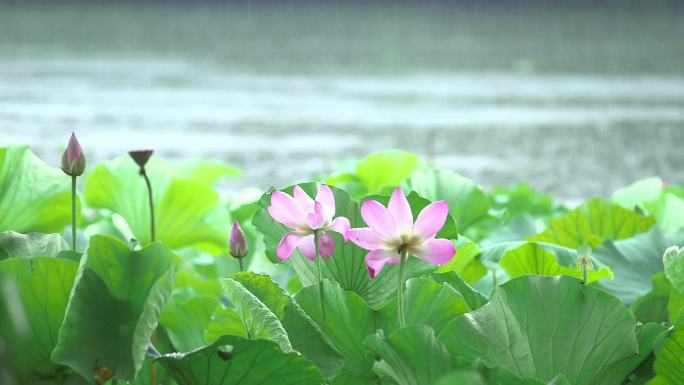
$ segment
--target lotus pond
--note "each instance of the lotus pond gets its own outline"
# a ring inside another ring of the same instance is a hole
[[[168,162],[143,149],[94,165],[88,164],[76,137],[72,135],[60,165],[47,165],[26,147],[0,147],[0,383],[4,385],[55,384],[226,385],[230,384],[345,385],[555,384],[559,385],[684,384],[684,251],[684,187],[655,178],[636,181],[606,197],[589,199],[571,208],[526,184],[489,189],[411,153],[391,150],[370,154],[318,179],[260,191],[222,191],[216,187],[222,179],[239,177],[240,169],[214,160]]]

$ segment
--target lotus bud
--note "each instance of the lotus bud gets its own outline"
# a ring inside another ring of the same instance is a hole
[[[61,169],[68,175],[74,177],[82,175],[85,169],[86,161],[81,146],[73,132],[61,160]]]
[[[320,255],[324,258],[328,259],[333,256],[335,248],[335,244],[334,239],[331,235],[324,233],[320,233],[318,241],[318,247]]]
[[[153,154],[153,150],[149,149],[145,149],[143,150],[137,150],[129,151],[129,154],[131,157],[135,162],[141,169],[144,168],[146,164],[152,155]]]
[[[247,255],[248,251],[248,246],[246,240],[245,235],[238,222],[234,221],[232,226],[231,235],[230,233],[229,251],[232,257],[240,259],[243,258]]]

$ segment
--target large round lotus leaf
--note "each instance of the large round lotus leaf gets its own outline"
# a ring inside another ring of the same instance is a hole
[[[584,244],[596,247],[608,239],[617,240],[631,237],[650,229],[656,221],[652,216],[646,216],[601,199],[595,198],[587,201],[561,218],[552,220],[546,230],[527,239],[534,242],[548,242],[572,248],[578,248]]]
[[[372,194],[381,192],[385,188],[391,188],[397,186],[415,170],[418,169],[424,165],[424,160],[414,153],[393,149],[373,153],[360,160],[356,165],[355,176],[366,188],[367,192]]]
[[[180,385],[252,385],[271,384],[286,385],[319,385],[324,383],[324,379],[314,365],[296,352],[284,353],[275,342],[264,340],[249,340],[235,336],[224,336],[211,345],[186,354],[176,353],[168,354],[159,358],[159,362],[167,368],[174,379]]]
[[[156,327],[162,309],[173,287],[175,272],[175,257],[167,248],[155,242],[139,250],[132,250],[124,243],[112,237],[99,235],[91,238],[89,246],[81,262],[62,327],[59,332],[57,345],[52,354],[53,361],[69,366],[88,380],[94,382],[94,371],[101,373],[110,373],[116,378],[132,381],[140,368],[149,345],[149,340]]]
[[[194,179],[180,178],[163,163],[153,159],[146,169],[150,178],[154,197],[156,228],[156,238],[170,248],[179,248],[185,246],[194,246],[215,254],[225,250],[229,236],[229,225],[227,212],[220,202],[218,194],[205,183],[199,183]],[[147,189],[143,178],[139,175],[138,166],[127,155],[108,162],[99,164],[88,177],[84,186],[84,196],[90,207],[107,209],[121,216],[130,229],[131,234],[142,244],[150,243],[150,214]]]
[[[62,231],[67,224],[71,223],[71,179],[57,168],[49,167],[29,150],[26,146],[0,148],[0,231],[7,230],[12,230],[23,233],[32,232],[53,233]]]
[[[618,299],[603,291],[583,285],[579,279],[563,276],[558,277],[522,276],[497,287],[489,303],[478,310],[456,318],[439,336],[452,355],[470,360],[482,360],[487,366],[503,368],[520,377],[530,377],[548,382],[562,373],[573,385],[596,385],[606,370],[614,370],[613,364],[635,356],[639,351],[634,318]]]
[[[570,267],[560,263],[557,256],[552,252],[547,250],[542,246],[536,243],[525,243],[514,249],[507,250],[504,254],[499,263],[502,268],[509,276],[513,278],[525,275],[533,275],[556,276],[565,275],[578,278],[582,278],[582,272],[577,268],[575,260]],[[591,283],[608,278],[613,278],[613,274],[608,267],[601,267],[596,269],[590,268],[588,272],[588,281]]]
[[[470,226],[488,215],[488,211],[491,205],[490,200],[478,185],[471,180],[447,170],[431,168],[416,171],[403,184],[405,191],[414,191],[421,196],[433,201],[446,200],[449,205],[449,212],[456,221],[459,228],[463,231]]]
[[[373,307],[377,307],[383,304],[396,290],[396,285],[398,270],[398,265],[387,265],[375,279],[370,279],[365,264],[365,257],[369,251],[356,246],[353,242],[344,242],[341,236],[334,232],[329,233],[335,237],[335,250],[332,257],[323,261],[323,267],[322,272],[324,277],[338,282],[344,290],[353,291],[360,295]],[[266,253],[272,261],[277,261],[275,254],[278,244],[289,229],[271,218],[266,209],[270,204],[270,192],[263,195],[259,203],[261,209],[255,216],[253,221],[255,226],[264,236],[264,242],[266,246]],[[335,216],[342,216],[348,218],[352,227],[367,227],[361,217],[358,204],[343,190],[331,187],[335,198],[336,210]],[[317,271],[316,264],[302,256],[297,251],[285,262],[292,267],[300,278],[304,286],[314,285],[317,281]],[[407,277],[417,276],[434,268],[415,258],[409,258],[405,273]],[[408,200],[415,215],[430,202],[414,194],[409,195]],[[449,218],[442,235],[448,238],[457,238],[457,233],[453,219]],[[310,196],[315,197],[319,186],[315,183],[306,183],[298,185]],[[281,190],[292,195],[294,185]],[[388,200],[388,197],[374,196],[370,199]]]
[[[0,339],[4,340],[8,358],[11,362],[14,369],[23,377],[51,377],[66,369],[50,361],[50,355],[57,342],[57,336],[65,311],[78,266],[75,262],[66,259],[47,257],[35,257],[31,258],[14,258],[0,261]]]

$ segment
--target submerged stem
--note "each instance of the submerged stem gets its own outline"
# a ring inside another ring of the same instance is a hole
[[[408,248],[403,248],[401,252],[401,257],[399,265],[398,282],[398,299],[397,303],[399,324],[400,329],[405,327],[405,314],[404,305],[405,307],[404,298],[404,268],[405,262],[408,256]]]
[[[319,295],[321,316],[322,322],[325,323],[325,313],[324,296],[324,292],[322,276],[321,265],[321,258],[319,255],[318,245],[319,237],[319,232],[315,230],[314,235],[315,256],[317,263],[317,274],[319,290]]]
[[[151,237],[152,242],[156,241],[155,228],[155,223],[154,204],[152,188],[150,181],[148,177],[144,168],[140,168],[140,173],[143,177],[146,183],[148,191],[148,196],[150,212]]]
[[[76,252],[76,198],[77,194],[76,189],[76,176],[72,174],[72,251]]]

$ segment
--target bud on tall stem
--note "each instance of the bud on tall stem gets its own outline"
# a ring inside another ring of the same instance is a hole
[[[73,131],[70,139],[61,159],[61,168],[65,174],[71,176],[72,182],[72,251],[76,251],[76,199],[77,195],[76,188],[76,178],[84,173],[86,164],[86,160],[79,142]]]
[[[153,154],[153,150],[136,150],[128,152],[131,157],[140,168],[139,171],[140,175],[144,178],[148,191],[148,196],[150,212],[150,224],[151,228],[150,232],[151,236],[151,240],[153,243],[156,239],[155,230],[155,224],[154,205],[152,187],[149,178],[146,173],[145,166],[148,161]]]
[[[243,268],[243,258],[247,255],[248,251],[248,245],[246,241],[245,235],[242,229],[236,219],[233,223],[230,236],[229,248],[229,252],[234,258],[238,259],[240,266],[240,271],[244,271]]]
[[[151,239],[152,243],[156,240],[155,231],[155,224],[154,205],[152,187],[149,179],[146,173],[145,166],[148,161],[153,154],[153,150],[135,150],[128,153],[134,161],[139,167],[139,174],[144,178],[148,191],[148,197],[150,213]],[[150,368],[150,379],[151,385],[157,385],[157,376],[156,363],[152,361]],[[156,342],[156,330],[151,337],[151,343],[153,347]]]

